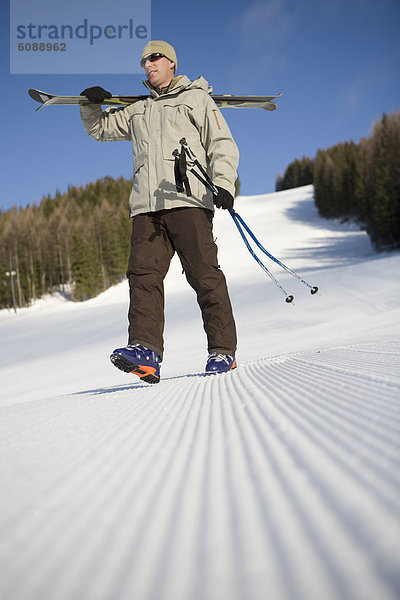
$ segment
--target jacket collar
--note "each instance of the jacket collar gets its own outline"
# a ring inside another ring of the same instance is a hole
[[[175,77],[174,77],[169,86],[160,90],[152,86],[148,80],[143,80],[143,83],[150,92],[153,98],[156,98],[167,95],[171,92],[175,93],[179,90],[185,87],[191,83],[189,79],[185,76],[180,75]]]
[[[161,92],[150,84],[148,80],[143,80],[143,83],[150,92],[152,97],[156,99],[167,96],[175,95],[184,90],[201,89],[208,93],[212,93],[212,88],[209,86],[207,81],[201,76],[199,78],[192,81],[185,75],[174,77],[167,89],[163,89]]]

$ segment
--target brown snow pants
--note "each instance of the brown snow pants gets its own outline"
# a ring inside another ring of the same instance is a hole
[[[208,343],[208,351],[226,354],[236,354],[236,329],[225,278],[217,263],[217,247],[213,238],[212,224],[213,214],[210,210],[193,207],[184,207],[136,215],[132,220],[131,251],[127,274],[130,289],[129,326],[129,344],[139,343],[163,356],[164,306],[164,279],[175,251],[179,257],[188,282],[196,292]]]

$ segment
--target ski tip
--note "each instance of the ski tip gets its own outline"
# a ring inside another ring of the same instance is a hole
[[[37,102],[41,104],[40,105],[36,110],[37,111],[41,109],[42,107],[46,105],[50,98],[49,94],[44,93],[46,92],[42,92],[39,90],[30,88],[29,90],[28,88],[28,93],[31,98]]]
[[[35,101],[40,103],[40,106],[35,109],[35,113],[43,107],[43,102],[41,98],[39,96],[39,91],[35,89],[30,88],[28,91],[29,96]]]
[[[42,97],[41,98],[41,94],[45,94],[48,98],[48,95],[43,92],[42,92],[39,90],[31,88],[29,88],[28,91],[29,96],[36,101],[41,103],[44,101]]]
[[[262,105],[260,105],[260,108],[266,110],[273,112],[272,111],[276,110],[277,106],[274,102],[267,102]]]
[[[29,90],[28,88],[28,93],[31,98],[37,101],[38,101],[37,94],[37,90],[30,88]]]

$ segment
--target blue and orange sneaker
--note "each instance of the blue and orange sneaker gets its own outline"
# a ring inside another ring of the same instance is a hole
[[[224,373],[234,369],[237,367],[235,356],[231,355],[227,355],[214,353],[211,353],[208,358],[207,363],[205,369],[205,374],[213,374]]]
[[[109,357],[114,366],[127,373],[138,375],[141,380],[150,384],[154,384],[160,382],[160,366],[161,360],[159,355],[153,351],[146,348],[138,343],[121,348],[115,349]]]

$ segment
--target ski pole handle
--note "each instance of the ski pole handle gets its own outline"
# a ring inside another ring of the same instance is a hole
[[[189,168],[194,175],[212,192],[215,197],[218,193],[218,189],[213,183],[211,179],[203,167],[199,162],[196,156],[187,143],[186,138],[183,137],[179,142],[186,153],[189,159],[199,170],[204,178],[204,181],[189,165]]]

